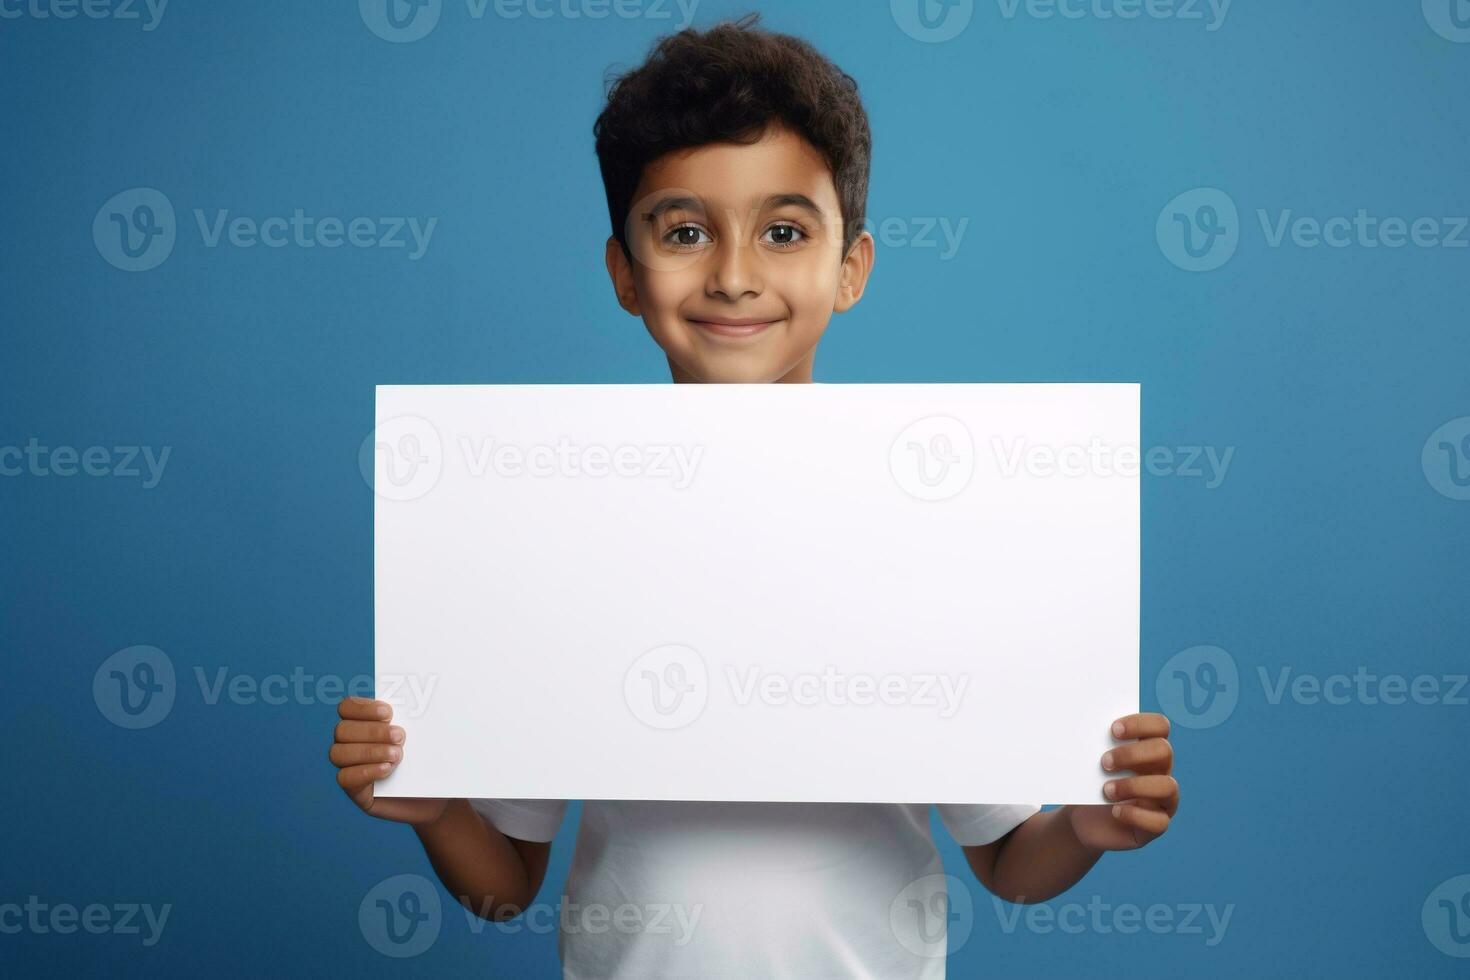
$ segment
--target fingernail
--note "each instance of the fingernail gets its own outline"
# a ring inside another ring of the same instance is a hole
[[[401,749],[394,747],[390,747],[387,754],[390,761],[395,762],[401,760]]]
[[[1111,808],[1111,812],[1114,817],[1120,817],[1122,808],[1121,805],[1115,805]]]
[[[386,705],[380,705],[375,709],[377,717],[385,719],[390,717],[390,708]]]
[[[405,735],[404,729],[397,726],[392,726],[390,729],[390,740],[396,743],[400,743],[404,741]]]
[[[1101,761],[1102,767],[1106,770],[1112,770],[1114,765],[1113,752],[1107,752],[1102,757]]]
[[[377,766],[378,770],[385,773],[391,770],[392,766],[388,763],[382,763]]]
[[[1104,793],[1108,798],[1113,799],[1117,797],[1117,785],[1116,781],[1110,781],[1105,784]]]
[[[1118,721],[1113,724],[1111,729],[1114,736],[1117,737],[1122,737],[1125,731],[1125,727],[1121,721]]]

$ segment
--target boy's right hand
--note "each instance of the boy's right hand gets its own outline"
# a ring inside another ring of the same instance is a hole
[[[374,784],[393,771],[402,758],[405,733],[403,728],[391,725],[392,709],[386,702],[348,696],[339,703],[338,711],[341,721],[336,725],[329,759],[338,768],[337,781],[350,798],[366,813],[385,820],[421,825],[433,823],[445,812],[449,800],[430,798],[374,798]]]

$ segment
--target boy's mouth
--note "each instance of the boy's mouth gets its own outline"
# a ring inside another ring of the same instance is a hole
[[[724,337],[741,338],[751,337],[761,333],[780,321],[780,318],[772,319],[757,317],[712,317],[689,318],[690,322],[709,333]]]

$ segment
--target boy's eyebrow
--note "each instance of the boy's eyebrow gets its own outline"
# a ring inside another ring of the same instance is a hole
[[[643,221],[652,222],[665,212],[672,210],[685,210],[703,213],[704,209],[702,202],[698,198],[687,196],[672,196],[659,201],[650,208],[643,216]]]
[[[799,207],[809,211],[819,218],[824,216],[821,208],[807,196],[799,193],[783,193],[768,197],[764,203],[764,207],[778,207],[788,205]]]
[[[688,196],[672,196],[658,201],[643,216],[643,221],[652,222],[667,211],[676,210],[686,210],[703,214],[705,209],[702,201],[697,198]],[[799,207],[809,211],[819,218],[824,217],[824,212],[814,201],[804,194],[787,192],[768,196],[761,205],[762,210],[769,208],[789,205]]]

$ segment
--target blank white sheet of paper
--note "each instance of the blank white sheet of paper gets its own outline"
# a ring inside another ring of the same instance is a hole
[[[375,500],[375,671],[378,691],[407,733],[403,763],[378,789],[381,796],[925,803],[1100,803],[1110,722],[1138,709],[1140,510],[1139,385],[1107,384],[752,384],[379,386],[371,445]]]

